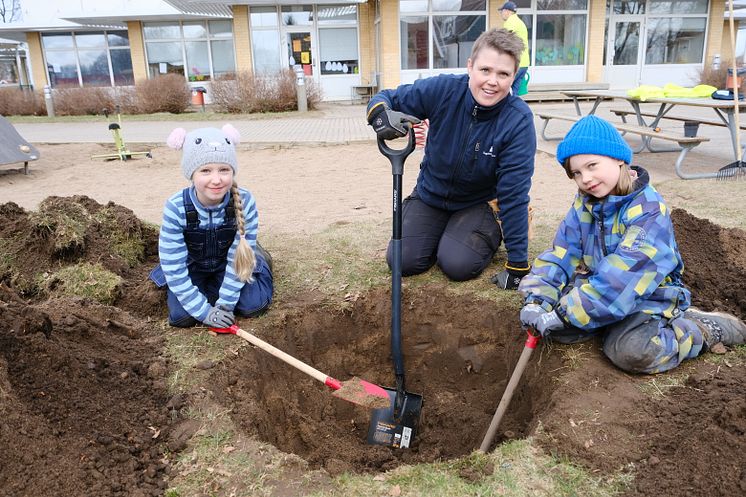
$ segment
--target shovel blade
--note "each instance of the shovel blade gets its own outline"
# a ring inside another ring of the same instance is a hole
[[[384,388],[390,400],[390,407],[372,410],[367,440],[368,444],[389,446],[395,448],[409,448],[418,431],[423,399],[421,395],[407,392],[403,393],[403,399],[401,411],[398,417],[394,413],[397,390],[389,388]]]
[[[387,391],[381,387],[356,377],[354,377],[349,380],[341,382],[341,387],[333,392],[332,395],[343,400],[371,409],[376,409],[387,408],[391,406],[391,401]]]

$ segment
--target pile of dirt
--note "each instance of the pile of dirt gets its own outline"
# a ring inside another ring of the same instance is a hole
[[[167,487],[171,462],[193,431],[180,416],[190,396],[170,396],[165,382],[170,368],[152,321],[165,318],[165,296],[147,282],[147,273],[156,261],[157,231],[115,203],[103,206],[86,197],[49,198],[38,212],[27,212],[11,202],[0,207],[0,380],[0,495],[161,495]],[[408,391],[423,394],[424,404],[419,433],[411,450],[397,450],[365,444],[369,411],[335,398],[325,386],[261,351],[247,346],[218,363],[204,387],[211,397],[229,409],[239,429],[336,474],[345,471],[380,472],[400,465],[458,457],[478,448],[524,343],[516,311],[467,295],[457,296],[442,287],[404,285],[403,331]],[[615,369],[602,354],[599,341],[571,346],[541,346],[534,354],[495,441],[533,434],[547,450],[603,473],[631,472],[635,478],[628,495],[736,495],[746,492],[746,369],[723,361],[690,360],[675,371],[661,376],[631,376]],[[354,376],[389,387],[394,381],[388,342],[390,292],[381,287],[357,299],[348,309],[332,312],[318,301],[277,303],[266,319],[241,321],[242,326],[290,354],[344,381]],[[695,303],[703,308],[725,310],[746,318],[746,235],[742,230],[724,229],[679,210],[672,213],[686,267],[685,282],[692,288]],[[80,262],[97,263],[122,279],[114,305],[104,305],[82,298],[56,295],[45,283],[50,274]],[[219,336],[219,340],[241,340],[234,336]]]

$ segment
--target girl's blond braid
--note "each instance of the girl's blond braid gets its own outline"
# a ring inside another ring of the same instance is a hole
[[[231,188],[231,192],[234,202],[235,217],[240,237],[238,246],[235,252],[234,261],[234,269],[240,281],[245,282],[253,282],[252,274],[256,264],[256,258],[253,250],[245,238],[245,221],[243,213],[243,205],[237,183],[234,181]]]

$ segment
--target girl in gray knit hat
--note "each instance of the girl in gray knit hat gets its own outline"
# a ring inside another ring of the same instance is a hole
[[[151,273],[150,277],[159,287],[167,286],[170,325],[180,327],[192,326],[200,322],[214,328],[226,328],[235,323],[235,316],[253,316],[265,310],[271,303],[273,292],[273,281],[270,255],[257,243],[258,215],[254,198],[248,190],[238,187],[235,178],[238,167],[235,148],[241,137],[233,126],[228,124],[220,128],[201,128],[188,133],[182,128],[173,129],[166,142],[170,147],[183,150],[181,166],[184,177],[192,182],[190,186],[172,195],[166,202],[159,237],[159,252],[160,264]]]

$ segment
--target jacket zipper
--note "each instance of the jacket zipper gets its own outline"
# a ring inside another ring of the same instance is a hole
[[[607,247],[605,241],[605,231],[604,220],[603,201],[600,206],[601,207],[600,212],[600,218],[598,222],[598,226],[600,231],[600,235],[601,247],[604,258],[608,255]]]
[[[450,182],[449,187],[448,193],[446,196],[446,203],[451,197],[451,193],[453,189],[454,180],[458,171],[461,169],[463,162],[463,151],[468,143],[471,130],[475,119],[477,114],[478,108],[475,106],[471,114],[472,118],[470,121],[469,126],[466,133],[463,144],[458,148],[461,153],[457,167],[453,171]]]

